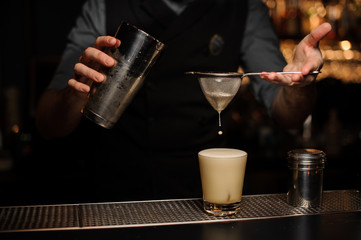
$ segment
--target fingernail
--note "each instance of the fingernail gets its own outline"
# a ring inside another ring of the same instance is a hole
[[[90,91],[90,87],[87,85],[85,85],[81,87],[81,91],[85,93],[91,92]]]
[[[108,43],[112,44],[113,42],[114,44],[114,38],[109,38],[108,41]]]
[[[100,74],[97,74],[96,76],[96,80],[99,82],[103,82],[104,80],[104,75]]]
[[[108,66],[113,66],[114,64],[114,60],[111,58],[106,58],[105,60],[105,64]]]

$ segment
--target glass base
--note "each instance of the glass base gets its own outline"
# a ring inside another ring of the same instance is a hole
[[[207,201],[203,200],[204,209],[206,212],[215,216],[224,216],[236,214],[240,211],[240,201],[234,203],[226,204],[219,204],[211,203]]]

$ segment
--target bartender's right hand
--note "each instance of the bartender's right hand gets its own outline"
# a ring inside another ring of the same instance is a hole
[[[87,48],[79,59],[78,63],[75,64],[74,69],[74,76],[68,81],[68,85],[75,90],[79,92],[86,93],[90,92],[90,87],[93,81],[98,82],[103,82],[105,79],[105,75],[96,70],[102,66],[110,68],[116,64],[116,60],[102,51],[108,47],[120,47],[120,40],[110,36],[99,36],[96,40],[93,46]]]

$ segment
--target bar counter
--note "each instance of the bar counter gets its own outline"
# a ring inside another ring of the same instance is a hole
[[[361,199],[359,190],[336,190],[324,192],[322,206],[318,208],[299,208],[288,205],[286,201],[286,194],[247,195],[242,197],[241,211],[236,215],[224,217],[217,217],[209,215],[203,211],[202,199],[180,199],[145,201],[47,205],[20,206],[0,207],[0,239],[23,239],[27,238],[66,239],[211,239],[340,239],[361,239]]]

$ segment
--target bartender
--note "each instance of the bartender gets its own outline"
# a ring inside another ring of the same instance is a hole
[[[197,152],[206,148],[227,146],[227,126],[223,126],[223,136],[218,135],[218,115],[206,101],[197,80],[186,76],[185,71],[196,71],[236,72],[240,65],[246,72],[279,71],[300,71],[301,74],[279,76],[274,74],[250,78],[256,97],[267,109],[271,117],[283,127],[292,128],[300,126],[313,107],[316,95],[315,76],[307,74],[311,71],[321,69],[323,61],[317,44],[332,28],[327,22],[316,28],[299,43],[292,62],[287,64],[279,49],[278,40],[268,15],[268,10],[261,0],[231,0],[227,1],[213,0],[164,0],[156,1],[134,0],[130,1],[90,0],[84,4],[82,11],[68,37],[69,41],[57,72],[38,102],[36,122],[39,133],[46,139],[63,138],[85,128],[78,143],[89,170],[88,182],[94,189],[94,197],[98,196],[102,200],[129,200],[190,197],[201,197],[201,189],[197,156]],[[123,114],[113,129],[109,130],[100,127],[83,119],[81,111],[87,100],[87,95],[93,82],[105,82],[105,76],[96,70],[100,65],[109,68],[115,65],[115,60],[103,52],[104,48],[120,46],[121,42],[113,37],[117,27],[122,20],[138,27],[163,42],[167,46],[146,80],[145,84]]]

